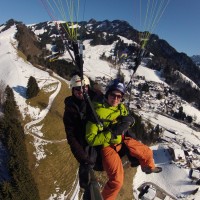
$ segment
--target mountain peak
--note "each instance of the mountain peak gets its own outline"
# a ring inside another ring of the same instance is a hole
[[[198,66],[200,66],[200,55],[195,55],[191,56],[192,61]]]
[[[97,21],[96,20],[92,18],[93,19],[91,19],[87,22],[90,24],[95,24]]]

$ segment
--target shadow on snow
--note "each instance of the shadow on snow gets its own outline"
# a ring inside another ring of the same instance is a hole
[[[23,97],[26,98],[26,94],[27,88],[23,86],[16,86],[18,87],[13,87],[13,90],[19,94],[21,94],[19,95]]]

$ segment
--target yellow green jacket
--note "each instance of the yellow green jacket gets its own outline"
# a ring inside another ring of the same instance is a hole
[[[121,103],[117,106],[115,107],[109,106],[104,100],[102,103],[96,102],[94,104],[94,109],[95,109],[98,116],[103,125],[103,126],[100,125],[94,122],[88,121],[86,127],[86,140],[90,146],[96,146],[101,145],[104,147],[108,146],[112,144],[120,144],[122,141],[122,136],[120,135],[113,139],[112,135],[109,129],[109,125],[112,123],[116,123],[117,121],[117,117],[121,116],[125,116],[128,115],[128,111],[125,106],[125,105]]]

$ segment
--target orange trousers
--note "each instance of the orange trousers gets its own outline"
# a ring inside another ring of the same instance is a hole
[[[115,200],[123,184],[124,176],[124,172],[123,167],[120,156],[119,156],[118,152],[121,148],[121,145],[117,145],[115,149],[113,146],[109,146],[105,147],[101,150],[102,155],[102,159],[104,170],[106,171],[108,178],[109,179],[104,188],[102,192],[103,199],[106,200]],[[124,141],[125,144],[129,150],[130,155],[137,158],[140,162],[141,168],[148,167],[152,169],[155,168],[155,167],[152,150],[147,146],[143,144],[140,142],[128,137]]]

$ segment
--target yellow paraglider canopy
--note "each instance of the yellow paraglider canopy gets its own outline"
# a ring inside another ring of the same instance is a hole
[[[150,36],[158,25],[168,5],[170,1],[171,0],[134,0],[135,7],[134,10],[134,15],[135,17],[137,12],[137,19],[135,20],[138,20],[138,15],[139,17],[140,31],[139,36],[141,47],[141,48],[145,48],[146,45]]]
[[[78,22],[78,15],[80,7],[80,0],[41,0],[41,1],[50,17],[51,17],[52,21],[55,21],[56,25],[61,25],[67,34],[69,39],[76,42],[77,38]]]

